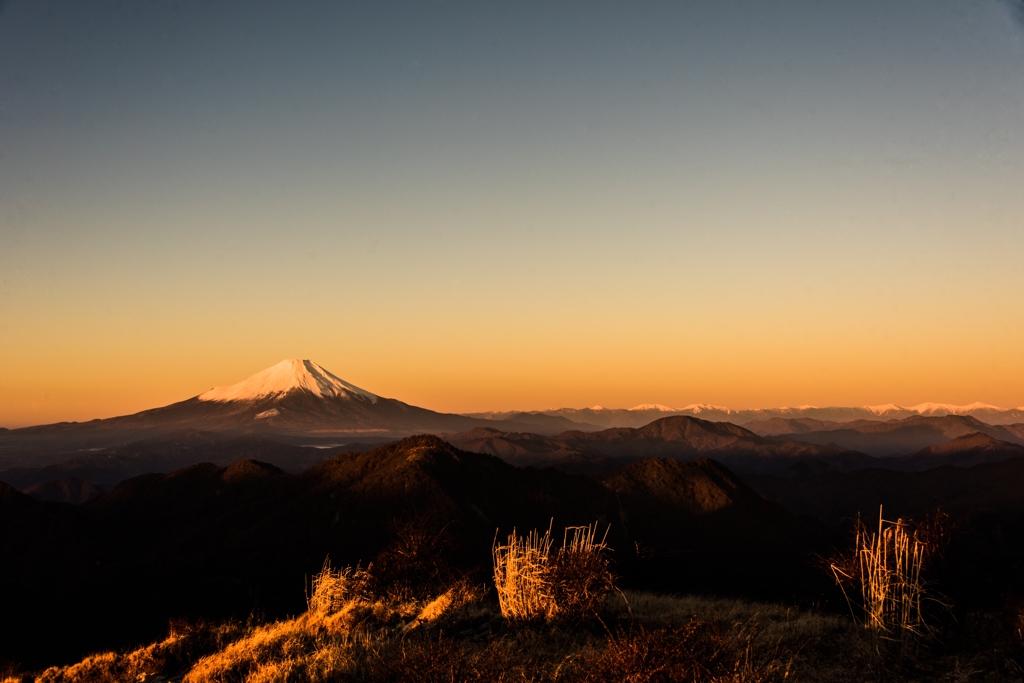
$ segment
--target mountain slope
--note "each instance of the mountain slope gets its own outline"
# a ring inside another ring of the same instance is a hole
[[[670,415],[687,415],[710,421],[727,421],[744,426],[752,422],[763,422],[776,419],[791,419],[841,423],[862,420],[880,421],[920,416],[964,415],[974,417],[990,424],[1007,424],[1024,423],[1024,406],[1012,410],[980,403],[961,406],[949,404],[924,403],[909,407],[894,404],[853,407],[827,407],[805,406],[758,409],[737,409],[705,404],[695,404],[676,409],[654,404],[643,404],[633,409],[611,409],[599,407],[578,409],[566,408],[542,411],[548,415],[557,416],[606,428],[621,427],[639,427],[653,420]],[[482,414],[476,416],[498,418],[504,415],[499,413]]]
[[[969,416],[948,415],[941,417],[916,416],[900,420],[878,421],[861,421],[840,425],[835,428],[782,435],[776,438],[816,444],[834,444],[843,448],[860,451],[878,457],[887,457],[912,453],[922,449],[943,444],[959,437],[980,433],[1005,442],[1024,445],[1024,440],[1013,426],[989,425]]]
[[[638,459],[661,456],[687,462],[702,457],[711,457],[733,468],[758,471],[783,469],[799,462],[813,461],[827,469],[847,470],[876,465],[874,459],[866,455],[831,446],[767,440],[731,423],[715,423],[688,416],[673,416],[657,420],[641,428],[616,428],[595,432],[570,431],[550,437],[533,434],[511,433],[480,429],[458,434],[446,435],[446,439],[467,450],[495,455],[521,466],[555,467],[568,471],[609,472]]]
[[[143,440],[115,448],[101,450],[43,467],[0,470],[0,480],[22,491],[48,482],[70,479],[81,479],[103,489],[109,489],[125,479],[149,473],[165,473],[203,462],[225,465],[244,459],[254,459],[269,463],[291,472],[301,472],[340,452],[352,450],[368,450],[370,446],[356,443],[344,446],[322,447],[303,447],[280,443],[260,436],[250,435],[231,437],[212,432],[194,432],[189,431],[169,435],[165,438]]]
[[[898,469],[906,471],[922,471],[941,466],[970,467],[981,464],[1003,461],[1018,457],[1024,457],[1024,446],[1001,441],[983,433],[974,433],[958,437],[944,444],[927,447],[915,453],[898,458]]]
[[[718,465],[704,464],[675,470],[676,496],[644,501],[643,513],[636,505],[636,491],[661,484],[643,473],[607,486],[591,477],[513,467],[496,458],[460,451],[433,436],[413,437],[369,452],[339,455],[296,476],[264,463],[244,460],[224,468],[205,463],[167,474],[146,475],[128,480],[91,502],[78,506],[37,502],[0,484],[0,599],[19,629],[0,643],[0,656],[52,655],[60,645],[69,659],[89,650],[142,640],[163,632],[170,617],[244,618],[255,608],[272,617],[300,612],[304,607],[303,576],[317,572],[328,554],[337,566],[371,561],[392,538],[395,520],[422,518],[453,539],[450,560],[463,567],[482,567],[486,578],[494,534],[527,529],[593,523],[610,524],[614,561],[627,581],[653,581],[663,574],[648,570],[653,561],[676,586],[681,571],[689,578],[688,588],[733,592],[762,584],[733,581],[755,573],[753,560],[785,538],[789,561],[780,560],[772,591],[796,590],[807,536],[797,519],[765,516],[766,503]],[[658,535],[664,524],[692,532],[674,539]],[[730,538],[733,527],[759,531]],[[724,544],[730,547],[728,564],[718,556]],[[702,491],[700,500],[688,501],[688,490]],[[687,486],[687,476],[704,482]],[[636,547],[650,549],[641,559]]]
[[[794,479],[762,474],[743,477],[759,492],[798,514],[811,514],[830,524],[861,515],[867,519],[877,518],[879,506],[884,506],[887,518],[903,516],[921,519],[927,511],[938,507],[955,516],[991,513],[1016,517],[1024,515],[1024,491],[1018,483],[1024,479],[1024,457],[993,463],[987,463],[967,468],[943,466],[920,472],[907,472],[877,469],[868,469],[845,473],[831,472]]]
[[[440,413],[368,392],[341,379],[310,360],[285,360],[232,386],[215,388],[184,401],[124,416],[81,423],[59,423],[0,432],[0,469],[44,466],[79,457],[90,452],[119,447],[133,442],[166,438],[182,431],[200,431],[232,436],[251,434],[301,444],[321,439],[332,443],[371,439],[396,439],[413,434],[462,431],[496,423],[458,415]],[[508,430],[523,429],[551,433],[565,430],[564,421],[544,416],[523,422],[505,421],[496,424]]]

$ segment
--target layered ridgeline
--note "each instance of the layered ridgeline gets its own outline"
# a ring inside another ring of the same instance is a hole
[[[861,420],[850,422],[821,421],[807,418],[791,419],[778,418],[748,423],[746,427],[759,435],[785,441],[797,441],[814,444],[829,444],[882,457],[906,455],[925,448],[940,446],[960,438],[980,434],[1005,443],[1024,445],[1024,424],[989,424],[969,415],[947,415],[943,416],[915,416],[899,420]]]
[[[577,472],[610,472],[643,458],[658,457],[688,462],[701,458],[713,458],[739,471],[780,471],[798,465],[813,466],[819,469],[846,471],[878,466],[878,460],[865,454],[831,445],[808,444],[796,441],[776,441],[764,438],[742,427],[726,422],[712,422],[688,416],[673,416],[659,419],[640,428],[615,428],[594,432],[575,430],[552,436],[526,433],[507,432],[491,428],[479,428],[464,433],[445,435],[447,440],[465,450],[493,455],[520,466],[550,467]]]
[[[892,404],[852,407],[833,406],[829,407],[804,406],[755,409],[732,409],[727,407],[707,404],[692,404],[679,409],[659,404],[642,404],[629,409],[613,409],[597,406],[579,409],[565,408],[526,412],[513,411],[472,413],[466,415],[482,419],[522,421],[529,418],[556,417],[564,418],[583,425],[605,428],[626,427],[639,428],[659,418],[676,415],[696,417],[710,421],[725,421],[739,425],[758,424],[770,421],[808,420],[813,422],[842,423],[860,420],[875,421],[899,420],[914,417],[970,416],[992,425],[1024,423],[1024,406],[1008,409],[978,402],[963,406],[935,403],[924,403],[908,407]]]
[[[38,502],[0,483],[0,595],[6,620],[19,626],[0,642],[0,657],[42,664],[70,661],[96,649],[120,647],[161,636],[170,618],[246,618],[254,609],[273,619],[304,610],[304,576],[317,572],[328,555],[337,566],[374,563],[379,573],[388,569],[381,551],[398,540],[403,554],[429,577],[448,565],[486,579],[494,535],[539,528],[600,522],[601,530],[610,525],[611,556],[625,584],[680,590],[773,596],[802,590],[817,574],[805,560],[813,540],[805,524],[779,506],[762,498],[723,466],[706,460],[689,463],[646,459],[603,480],[553,471],[515,468],[497,458],[461,451],[435,437],[417,436],[364,453],[340,454],[300,474],[289,474],[262,462],[242,461],[223,468],[205,463],[170,473],[131,478],[92,502],[77,506]]]
[[[976,448],[965,441],[906,463],[892,459],[979,433],[1004,444],[1024,445],[1024,424],[990,424],[973,415],[1003,423],[1024,413],[975,404],[963,407],[925,404],[908,409],[888,405],[863,408],[810,408],[740,411],[698,404],[679,411],[665,405],[645,404],[629,410],[588,409],[470,416],[440,413],[375,394],[346,381],[310,360],[285,360],[232,386],[214,388],[184,401],[122,417],[0,431],[0,481],[41,498],[81,503],[127,478],[149,472],[166,472],[198,462],[226,464],[245,457],[271,463],[289,472],[299,472],[339,452],[361,450],[416,433],[443,434],[464,449],[498,456],[513,464],[560,468],[569,471],[609,472],[641,458],[656,456],[688,461],[703,457],[716,458],[741,471],[786,471],[790,476],[821,471],[847,471],[871,467],[922,469],[931,466],[1006,459],[1016,452],[996,444],[980,455],[959,452]],[[881,419],[914,411],[909,418]],[[752,415],[760,418],[737,426]],[[866,414],[873,419],[853,419]]]
[[[471,417],[437,412],[371,393],[339,378],[311,360],[285,360],[234,385],[214,388],[188,400],[126,416],[79,423],[71,422],[0,431],[0,470],[16,467],[39,467],[140,441],[154,441],[195,431],[231,436],[258,435],[297,445],[327,445],[356,440],[388,440],[413,434],[463,431],[488,423]],[[562,418],[545,417],[506,422],[508,428],[555,433],[578,425]]]

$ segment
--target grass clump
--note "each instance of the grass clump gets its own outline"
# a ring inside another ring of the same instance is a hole
[[[938,549],[925,539],[935,534],[925,528],[920,534],[903,518],[892,521],[884,519],[880,506],[877,531],[870,531],[859,519],[855,529],[853,554],[834,558],[829,567],[849,603],[854,620],[868,633],[876,653],[883,658],[893,655],[907,657],[916,654],[921,642],[932,631],[926,622],[924,604],[926,600],[932,600],[923,572],[928,560]]]
[[[542,536],[536,529],[521,537],[513,530],[505,544],[495,543],[492,549],[494,581],[502,614],[506,619],[524,621],[561,618],[578,618],[596,614],[614,587],[614,581],[605,552],[607,532],[598,541],[596,521],[593,525],[566,528],[561,547],[554,552],[551,526]]]
[[[172,622],[167,638],[151,645],[124,653],[109,652],[93,655],[71,666],[49,668],[32,678],[37,683],[74,683],[101,682],[136,683],[160,676],[172,675],[185,672],[205,656],[223,649],[246,633],[248,629],[242,624],[235,622],[213,625],[202,622],[195,624]],[[11,677],[10,681],[28,680],[20,677]]]
[[[319,573],[313,576],[311,583],[311,594],[307,596],[307,606],[309,612],[325,617],[364,601],[371,578],[369,571],[358,567],[333,570],[328,557]]]

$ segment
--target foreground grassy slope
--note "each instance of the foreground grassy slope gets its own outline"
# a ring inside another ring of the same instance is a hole
[[[666,682],[687,681],[744,683],[793,681],[849,683],[867,681],[973,681],[981,683],[1023,681],[1021,640],[990,622],[978,626],[987,636],[953,650],[938,648],[910,661],[882,662],[875,657],[862,633],[846,618],[760,603],[626,592],[610,598],[598,621],[546,624],[515,624],[504,621],[494,603],[483,600],[466,603],[427,622],[414,620],[429,600],[399,604],[379,602],[359,604],[327,616],[311,612],[295,618],[269,623],[177,626],[163,640],[137,650],[97,654],[71,666],[51,668],[35,674],[12,675],[4,683],[83,683],[97,681],[180,681],[184,683],[300,681],[441,682],[500,681],[615,683],[623,681]]]
[[[220,681],[556,681],[684,680],[689,681],[781,681],[806,668],[807,654],[798,651],[811,645],[815,657],[830,639],[852,637],[844,620],[782,610],[764,605],[628,593],[610,599],[601,617],[603,622],[515,625],[504,621],[492,602],[473,601],[428,621],[414,621],[427,602],[353,604],[329,616],[310,612],[293,619],[265,624],[179,627],[161,641],[131,652],[98,654],[71,666],[49,669],[36,675],[7,679],[46,682],[177,680],[193,683]],[[856,662],[856,652],[842,662],[846,665]]]

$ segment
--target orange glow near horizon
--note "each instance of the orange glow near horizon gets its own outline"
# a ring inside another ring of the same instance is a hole
[[[476,4],[473,8],[320,4],[245,14],[245,31],[229,7],[135,3],[104,8],[8,2],[0,23],[0,427],[115,416],[169,404],[239,381],[285,358],[308,358],[367,391],[443,412],[708,403],[734,408],[980,402],[1011,408],[1024,405],[1024,191],[1024,45],[1021,23],[1007,3],[851,3],[808,4],[656,3],[650,7]]]
[[[174,352],[134,340],[91,349],[80,344],[75,355],[47,361],[42,348],[36,359],[8,367],[0,393],[0,425],[10,427],[126,414],[187,399],[215,386],[233,384],[285,357],[309,357],[340,377],[374,393],[443,412],[540,409],[599,405],[623,409],[642,403],[660,403],[678,408],[694,403],[708,403],[741,409],[804,405],[915,404],[928,401],[963,404],[979,401],[1007,408],[1021,406],[1020,385],[1024,364],[1012,350],[1024,342],[1019,332],[981,342],[968,335],[943,337],[943,345],[926,342],[936,332],[899,330],[853,338],[829,338],[820,330],[803,332],[777,329],[745,334],[739,322],[719,318],[702,331],[635,320],[632,328],[599,325],[594,321],[562,326],[555,334],[528,334],[510,324],[453,335],[436,327],[431,334],[413,320],[406,327],[371,333],[347,340],[342,330],[322,335],[339,341],[332,345],[306,341],[307,353],[293,353],[301,342],[278,338],[264,341],[280,350],[243,350],[243,337],[259,333],[236,328],[224,345],[236,350],[222,356],[212,355],[201,340],[181,337],[167,340]]]

